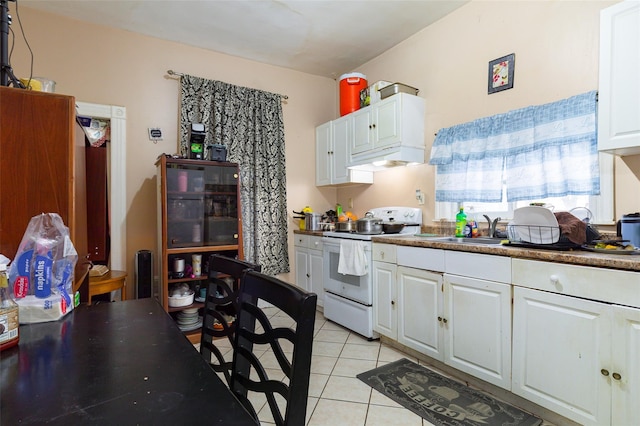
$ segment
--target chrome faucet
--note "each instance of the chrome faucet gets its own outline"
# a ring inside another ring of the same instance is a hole
[[[485,214],[484,217],[487,221],[488,223],[488,237],[493,238],[495,237],[497,223],[502,219],[500,217],[496,217],[493,221],[489,218],[489,216]]]

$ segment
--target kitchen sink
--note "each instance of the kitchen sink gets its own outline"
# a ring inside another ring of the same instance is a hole
[[[450,236],[446,237],[430,237],[427,239],[434,241],[449,242],[453,243],[470,244],[478,244],[487,245],[500,244],[504,240],[503,238],[481,237],[474,238],[462,237],[457,237]]]

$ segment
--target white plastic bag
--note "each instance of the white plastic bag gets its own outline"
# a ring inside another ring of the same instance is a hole
[[[78,256],[69,235],[69,231],[58,214],[54,213],[44,213],[33,217],[30,221],[22,239],[15,258],[11,265],[9,272],[10,287],[12,291],[14,299],[20,308],[19,313],[20,323],[33,323],[51,321],[61,318],[73,309],[72,295],[73,289],[74,271]]]

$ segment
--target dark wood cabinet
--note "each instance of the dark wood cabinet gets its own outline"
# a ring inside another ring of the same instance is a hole
[[[13,260],[30,219],[41,213],[58,213],[69,228],[71,239],[78,254],[74,291],[85,281],[88,274],[85,160],[85,145],[83,132],[76,123],[75,98],[71,96],[4,87],[0,88],[0,252]]]

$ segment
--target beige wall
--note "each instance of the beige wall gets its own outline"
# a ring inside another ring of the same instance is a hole
[[[317,211],[327,211],[337,201],[346,206],[352,198],[355,213],[362,214],[369,208],[384,205],[416,205],[414,189],[420,189],[427,195],[423,211],[425,224],[434,219],[433,167],[424,165],[375,173],[375,185],[340,188],[315,188],[314,127],[337,117],[337,84],[333,80],[257,63],[122,31],[83,23],[21,7],[20,17],[34,55],[34,75],[47,77],[57,81],[57,92],[73,95],[80,101],[126,106],[127,110],[127,258],[132,272],[135,251],[142,249],[156,250],[156,228],[155,161],[158,154],[176,152],[179,82],[165,74],[168,69],[287,95],[290,99],[283,104],[286,137],[288,214],[309,204]],[[617,1],[491,1],[475,0],[354,71],[366,73],[370,83],[379,80],[398,81],[420,88],[419,96],[426,98],[426,157],[438,129],[511,109],[553,101],[597,88],[599,10]],[[640,198],[624,196],[638,193],[640,186],[640,157],[636,156],[616,161],[616,215],[640,210]],[[487,96],[487,63],[509,53],[516,53],[515,88]],[[21,78],[29,74],[29,57],[23,41],[18,34],[12,60],[14,70]],[[156,144],[148,140],[147,127],[163,127],[165,140]],[[290,249],[295,223],[290,221]]]
[[[599,11],[617,1],[479,1],[475,0],[455,11],[422,31],[357,69],[366,75],[370,83],[380,80],[399,81],[420,89],[419,95],[426,99],[426,160],[437,129],[522,107],[551,102],[598,88]],[[414,190],[419,189],[426,193],[426,204],[422,206],[425,225],[434,219],[434,167],[426,165],[376,172],[374,185],[367,187],[352,187],[338,190],[338,201],[345,205],[353,198],[355,213],[361,214],[370,208],[385,205],[402,205],[417,206]],[[640,210],[640,198],[625,196],[630,193],[638,194],[640,187],[640,155],[616,161],[616,216]],[[488,62],[514,52],[516,56],[514,89],[487,95]]]
[[[43,76],[57,81],[56,92],[75,96],[78,101],[126,106],[127,112],[127,255],[128,269],[133,277],[135,253],[141,249],[152,249],[156,254],[156,169],[154,164],[159,153],[177,153],[177,137],[179,82],[166,74],[167,69],[286,95],[290,98],[283,104],[286,146],[287,165],[288,211],[310,205],[331,205],[335,199],[335,189],[321,190],[315,187],[314,130],[316,125],[330,120],[337,115],[335,81],[329,79],[262,64],[114,29],[90,25],[20,6],[20,18],[34,55],[34,76]],[[27,49],[13,24],[17,39],[11,62],[18,77],[29,77],[29,58]],[[162,127],[165,139],[155,144],[148,140],[148,127]],[[130,278],[128,294],[132,294],[134,280]],[[293,239],[290,231],[290,246]]]

